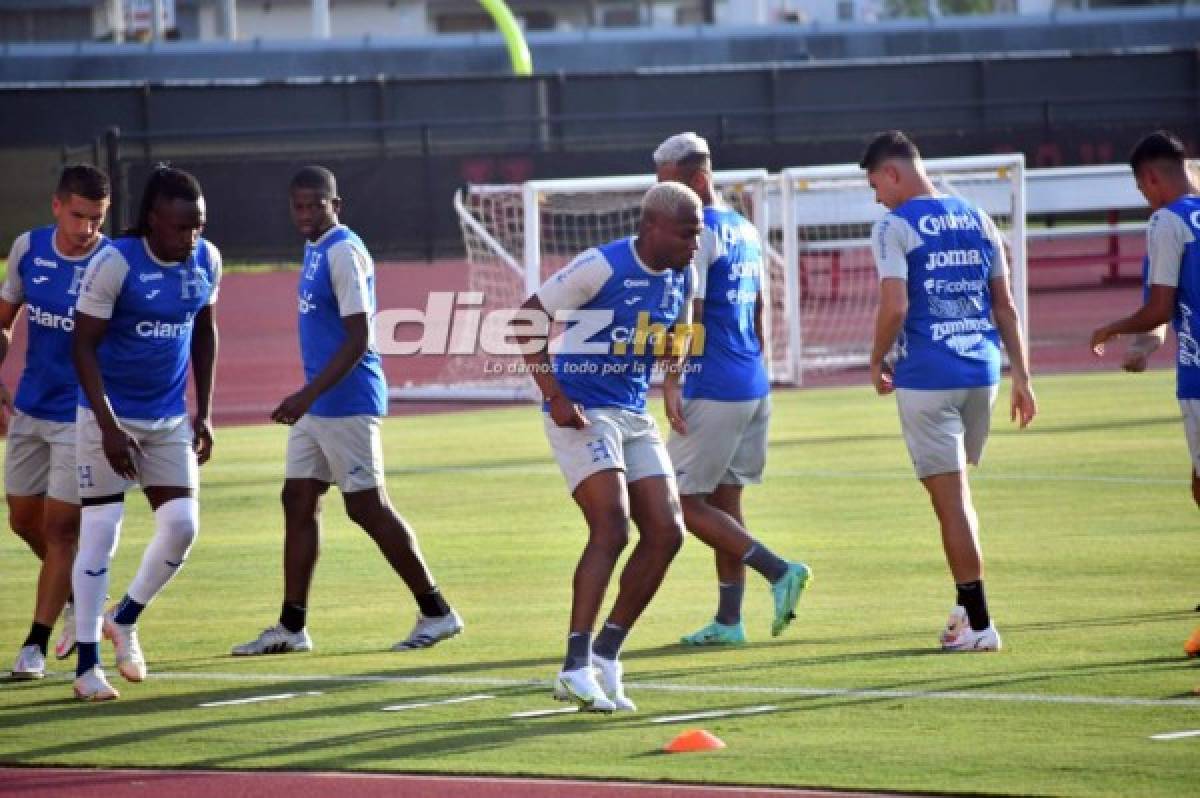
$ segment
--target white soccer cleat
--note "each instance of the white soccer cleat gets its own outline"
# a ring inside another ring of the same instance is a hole
[[[604,659],[593,654],[592,661],[596,671],[597,679],[604,693],[613,704],[616,711],[636,711],[636,705],[625,694],[623,683],[623,666],[620,661]]]
[[[96,665],[74,680],[73,685],[74,694],[78,699],[95,702],[113,700],[119,698],[119,693],[107,680],[103,670],[100,666]]]
[[[20,651],[12,668],[11,675],[13,679],[22,680],[33,680],[45,678],[45,657],[38,645],[32,644],[23,647]]]
[[[239,645],[234,646],[231,651],[232,656],[254,656],[261,655],[311,651],[313,647],[311,639],[305,629],[293,633],[281,624],[277,624],[264,630],[255,640]]]
[[[418,613],[416,622],[408,637],[392,646],[391,651],[406,651],[427,648],[461,633],[465,627],[464,623],[459,615],[452,609],[446,616],[428,617]]]
[[[57,659],[62,660],[68,658],[76,647],[76,629],[73,605],[69,601],[64,608],[62,616],[62,629],[59,637],[55,644],[54,654]]]
[[[1002,647],[1002,641],[993,624],[982,630],[978,631],[971,629],[965,610],[960,606],[956,606],[952,611],[940,639],[941,646],[944,651],[958,652],[981,651],[999,651]]]
[[[139,643],[136,624],[123,625],[114,621],[112,609],[103,615],[103,636],[113,642],[115,653],[115,661],[118,672],[129,682],[140,682],[145,680],[147,673],[146,663]]]
[[[591,665],[576,669],[560,671],[557,677],[553,694],[556,700],[576,702],[582,712],[613,713],[617,708],[613,701],[608,698],[596,679],[594,671]]]

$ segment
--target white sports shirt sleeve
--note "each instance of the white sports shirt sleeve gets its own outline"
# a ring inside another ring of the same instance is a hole
[[[1157,211],[1150,218],[1147,229],[1147,255],[1149,259],[1149,282],[1154,285],[1178,287],[1180,278],[1181,264],[1185,246],[1194,240],[1194,236],[1180,216],[1164,208]]]
[[[698,248],[693,258],[694,274],[695,278],[693,282],[695,298],[704,299],[707,292],[707,276],[712,263],[721,254],[719,249],[720,243],[714,230],[705,226],[700,233],[698,239]]]
[[[24,300],[23,284],[19,272],[18,266],[21,259],[28,253],[30,237],[28,231],[17,237],[13,243],[9,253],[7,262],[8,266],[4,282],[0,288],[0,298],[13,304],[21,304]]]
[[[598,249],[589,249],[578,256],[569,264],[546,281],[537,291],[536,295],[546,312],[552,316],[562,310],[573,310],[581,307],[596,296],[613,273],[612,267]]]
[[[871,236],[871,246],[877,271],[881,280],[887,278],[908,279],[908,263],[906,257],[909,252],[921,245],[921,240],[918,234],[907,221],[900,217],[890,213],[874,224]]]
[[[1004,240],[993,219],[985,212],[978,210],[983,222],[982,230],[983,235],[993,243],[995,255],[991,262],[988,280],[1007,276],[1009,272]]]
[[[107,246],[92,258],[87,267],[76,307],[78,311],[97,318],[110,319],[130,267],[119,251],[112,247]]]
[[[219,250],[210,242],[205,240],[208,249],[209,257],[209,261],[212,267],[213,275],[213,285],[208,304],[210,306],[215,305],[219,291],[219,287],[223,272],[223,262]]]
[[[372,305],[368,280],[373,271],[373,264],[369,256],[347,240],[334,245],[328,252],[330,278],[338,306],[339,315],[344,318],[356,314],[370,314]]]

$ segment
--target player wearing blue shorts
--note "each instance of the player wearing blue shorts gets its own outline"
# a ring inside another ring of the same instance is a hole
[[[265,629],[255,640],[233,647],[232,655],[243,656],[312,650],[312,642],[306,629],[308,597],[319,549],[321,501],[332,483],[339,486],[348,517],[371,537],[411,592],[418,606],[417,620],[408,637],[391,647],[398,652],[430,647],[463,631],[463,621],[444,599],[422,557],[414,531],[394,510],[386,493],[381,437],[381,420],[387,413],[387,386],[372,331],[376,309],[374,262],[360,238],[337,219],[342,206],[333,173],[322,166],[301,168],[289,186],[289,206],[296,229],[307,240],[298,287],[298,331],[306,385],[282,400],[272,414],[272,420],[289,426],[282,500],[285,519],[284,562],[284,598],[278,623]]]
[[[586,711],[634,710],[635,706],[624,693],[619,652],[628,633],[655,594],[683,540],[683,523],[671,464],[654,420],[646,411],[646,397],[656,356],[667,356],[679,321],[688,322],[695,277],[690,265],[702,224],[702,205],[695,193],[678,182],[654,185],[644,196],[637,235],[587,250],[549,280],[521,306],[523,312],[541,320],[556,319],[572,325],[552,363],[542,346],[524,357],[544,398],[544,430],[570,491],[589,528],[588,541],[574,573],[573,597],[564,664],[556,680],[555,697],[576,702]],[[631,517],[641,535],[622,572],[617,598],[601,631],[592,643],[592,631],[618,559],[627,542]],[[676,357],[668,368],[680,366]]]
[[[1153,211],[1147,229],[1147,257],[1146,270],[1148,289],[1142,306],[1134,313],[1095,330],[1091,339],[1092,350],[1098,356],[1104,354],[1106,342],[1116,336],[1150,333],[1169,321],[1173,325],[1178,341],[1176,394],[1181,410],[1192,464],[1191,490],[1194,501],[1200,506],[1200,317],[1195,316],[1200,310],[1200,195],[1187,170],[1185,149],[1177,137],[1164,130],[1145,136],[1135,147],[1129,160],[1138,187]],[[1196,628],[1184,645],[1188,656],[1200,656],[1200,628]]]
[[[991,621],[985,594],[977,515],[972,502],[965,466],[979,463],[988,434],[1001,368],[1001,340],[1011,361],[1012,390],[1009,415],[1024,428],[1036,415],[1037,407],[1029,376],[1028,357],[1009,284],[1002,238],[985,212],[959,197],[939,195],[925,171],[916,145],[898,130],[878,135],[869,145],[860,163],[877,198],[890,211],[872,229],[871,243],[880,279],[880,297],[870,364],[872,381],[878,394],[896,394],[902,429],[917,476],[928,492],[940,526],[944,551],[956,586],[956,602],[939,642],[947,651],[987,651],[1001,648],[1001,639]],[[893,367],[885,359],[895,346],[899,353]]]
[[[784,560],[747,532],[741,502],[744,485],[760,483],[766,462],[768,425],[771,411],[770,384],[763,352],[763,246],[756,228],[735,210],[723,205],[714,189],[708,142],[694,133],[680,133],[665,140],[653,153],[658,179],[680,181],[694,190],[704,203],[704,225],[694,263],[697,277],[696,298],[693,304],[693,325],[703,330],[703,346],[688,358],[685,369],[669,372],[664,382],[665,411],[672,430],[667,446],[675,471],[687,530],[714,550],[718,582],[718,607],[713,621],[680,641],[687,645],[739,645],[746,641],[741,615],[747,565],[764,577],[771,588],[774,610],[771,633],[777,637],[791,621],[798,601],[812,574],[806,565]]]
[[[100,632],[114,643],[117,670],[130,682],[144,681],[147,670],[136,627],[141,612],[182,567],[198,531],[198,466],[208,461],[214,444],[209,420],[218,335],[213,312],[221,271],[218,249],[200,236],[206,217],[205,201],[195,177],[182,171],[161,165],[148,177],[135,227],[99,252],[89,263],[76,307],[73,355],[81,389],[76,424],[76,463],[81,506],[80,542],[72,574],[76,611],[79,656],[74,691],[80,699],[99,701],[117,698],[99,663]],[[155,515],[155,531],[127,593],[117,605],[104,613],[109,568],[118,540],[127,488],[139,483]],[[186,395],[189,361],[196,389],[196,414],[189,424]]]
[[[11,330],[22,305],[28,309],[26,360],[14,400],[0,383],[0,425],[6,427],[5,488],[11,526],[41,560],[33,622],[11,671],[15,679],[35,679],[44,677],[48,642],[55,619],[62,611],[64,626],[54,651],[59,660],[71,655],[75,639],[74,616],[68,599],[79,524],[78,490],[75,469],[75,419],[78,384],[70,356],[74,306],[88,260],[107,240],[100,232],[110,201],[110,183],[103,171],[89,165],[72,165],[62,171],[50,205],[56,223],[29,231],[16,238],[9,254],[7,275],[0,290],[0,364],[8,354]]]

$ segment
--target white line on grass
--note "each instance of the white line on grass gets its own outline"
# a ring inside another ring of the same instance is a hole
[[[217,707],[277,701],[291,699],[304,696],[319,696],[323,694],[317,691],[297,692],[257,696],[228,700],[209,702],[198,704],[197,706],[203,708]]]
[[[523,711],[510,714],[509,717],[515,719],[527,719],[568,714],[576,714],[580,712],[577,706]]]
[[[778,711],[779,707],[772,705],[765,705],[753,707],[735,709],[710,711],[670,716],[665,716],[651,719],[652,723],[660,724],[684,722],[733,716],[759,714]]]
[[[1148,739],[1155,740],[1170,740],[1181,739],[1191,737],[1200,737],[1200,730],[1184,731],[1151,735]]]
[[[714,685],[694,685],[650,682],[626,683],[628,689],[689,694],[790,696],[820,698],[827,697],[969,701],[1125,707],[1176,707],[1200,709],[1200,699],[1178,698],[1157,699],[1116,696],[992,692],[967,690],[933,691],[859,688]],[[344,675],[314,674],[263,674],[195,671],[152,673],[151,678],[169,680],[235,682],[426,684],[454,686],[505,688],[530,687],[549,688],[553,683],[547,680],[476,677]]]
[[[434,701],[420,702],[394,705],[383,707],[381,711],[402,711],[446,705],[494,699],[495,696],[488,694],[477,694]]]

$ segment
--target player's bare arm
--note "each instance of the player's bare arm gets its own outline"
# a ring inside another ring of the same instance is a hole
[[[211,457],[214,440],[210,422],[212,405],[212,390],[218,345],[218,334],[212,305],[208,304],[199,310],[195,318],[190,352],[193,372],[196,387],[197,409],[193,423],[193,447],[200,465],[205,464]]]
[[[305,414],[316,399],[346,376],[362,358],[369,346],[369,321],[366,312],[341,317],[346,336],[339,348],[318,375],[298,391],[284,398],[271,414],[271,420],[291,426]]]
[[[546,347],[537,347],[537,351],[524,354],[523,358],[542,395],[548,404],[551,419],[560,427],[586,428],[590,424],[583,412],[582,407],[572,402],[562,391],[553,373]],[[522,305],[520,309],[549,316],[536,295],[532,295]],[[530,341],[531,336],[515,334],[514,339],[522,345]]]
[[[904,323],[908,309],[907,284],[905,280],[898,278],[883,278],[880,283],[880,302],[876,317],[872,351],[870,359],[871,380],[878,394],[885,395],[894,391],[890,366],[885,361],[895,342]]]
[[[133,452],[142,453],[138,441],[120,425],[113,411],[106,394],[97,356],[97,350],[107,330],[108,320],[76,310],[72,344],[73,359],[80,385],[91,406],[102,434],[102,443],[106,458],[116,473],[127,479],[136,479],[136,465],[133,459]]]
[[[5,362],[11,342],[12,328],[22,303],[15,303],[0,299],[0,366]],[[13,410],[12,396],[6,385],[0,380],[0,430],[7,429],[8,420]]]
[[[1010,419],[1019,422],[1020,427],[1025,428],[1037,414],[1037,402],[1032,388],[1027,349],[1021,331],[1020,321],[1007,276],[994,277],[990,282],[993,318],[1009,358],[1012,387],[1010,403]]]
[[[677,336],[673,329],[669,334],[667,350],[668,357],[664,362],[664,371],[663,394],[665,415],[672,428],[680,435],[687,435],[687,425],[683,414],[682,377],[691,339],[690,327],[694,324],[702,324],[704,304],[703,299],[694,299],[690,308],[690,318],[683,319],[681,328],[678,324],[676,328],[688,331],[682,336]]]
[[[1095,356],[1103,356],[1106,342],[1117,336],[1149,332],[1169,322],[1174,311],[1177,290],[1174,286],[1155,284],[1151,286],[1147,302],[1134,313],[1095,330],[1091,335],[1090,347]]]

